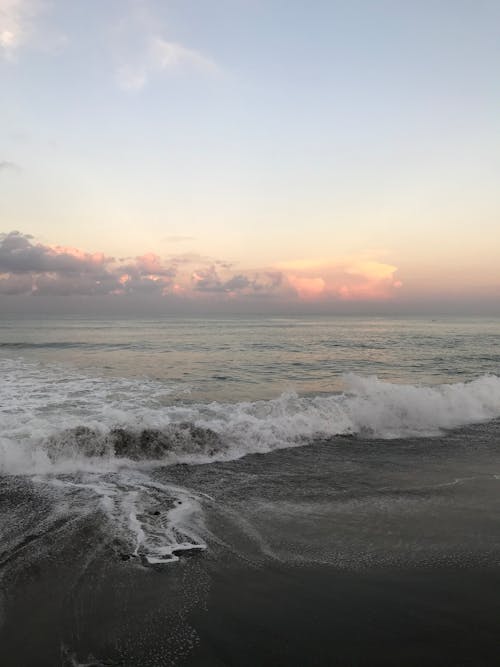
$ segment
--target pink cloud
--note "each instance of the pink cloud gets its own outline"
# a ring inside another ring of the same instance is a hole
[[[362,256],[337,261],[303,260],[279,264],[273,269],[241,270],[229,262],[197,255],[182,255],[165,259],[151,252],[131,258],[116,259],[101,252],[87,252],[76,248],[38,243],[29,236],[18,232],[0,235],[0,293],[6,294],[87,295],[154,295],[162,297],[172,295],[188,300],[208,302],[230,300],[273,300],[278,303],[299,302],[327,303],[350,300],[378,300],[391,298],[402,283],[396,276],[396,266]]]
[[[279,264],[287,282],[293,289],[300,300],[311,301],[358,300],[378,300],[391,298],[396,290],[402,286],[402,282],[395,278],[397,267],[377,260],[369,259],[365,257],[357,257],[336,261],[300,260]]]
[[[325,293],[326,281],[321,277],[302,277],[295,275],[288,275],[287,277],[290,284],[296,292],[299,298],[304,299],[316,299]]]

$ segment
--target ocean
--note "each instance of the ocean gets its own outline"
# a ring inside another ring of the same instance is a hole
[[[499,665],[500,503],[500,319],[470,318],[246,317],[108,320],[69,318],[0,319],[0,663],[6,667],[121,665],[152,667],[170,665]]]

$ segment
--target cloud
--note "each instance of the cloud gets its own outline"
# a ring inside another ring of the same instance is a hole
[[[5,58],[10,60],[14,57],[16,50],[20,48],[30,37],[33,31],[33,27],[34,21],[40,9],[40,4],[31,0],[0,0],[0,48]]]
[[[290,284],[295,290],[298,296],[302,299],[306,299],[315,298],[321,295],[325,290],[326,284],[324,279],[320,277],[302,277],[294,275],[289,275],[288,280]]]
[[[38,21],[48,6],[48,2],[41,0],[0,0],[0,53],[6,60],[15,61],[19,50],[37,38]],[[52,34],[49,41],[56,41],[60,46],[62,37],[56,38]]]
[[[0,235],[0,272],[21,273],[31,272],[38,273],[57,272],[66,273],[76,272],[85,273],[98,273],[104,270],[107,263],[112,261],[101,253],[89,254],[76,249],[46,246],[38,243],[33,243],[31,236],[15,232]]]
[[[386,299],[392,296],[394,291],[402,287],[402,281],[396,278],[397,267],[386,263],[377,261],[363,259],[351,261],[345,268],[346,277],[339,289],[339,294],[342,299],[346,300],[375,300]]]
[[[402,286],[402,282],[395,277],[398,267],[380,261],[361,256],[334,261],[322,260],[300,260],[278,264],[277,267],[283,272],[284,278],[295,292],[299,299],[317,301],[340,300],[381,300],[391,298],[396,290]]]
[[[133,296],[140,298],[148,295],[159,298],[170,297],[200,306],[227,302],[281,304],[320,304],[325,308],[332,304],[350,301],[374,301],[391,299],[402,284],[396,277],[397,267],[366,256],[351,257],[340,261],[304,260],[279,264],[273,268],[244,270],[232,263],[192,253],[186,253],[165,258],[151,252],[132,257],[116,259],[101,252],[89,252],[70,247],[39,243],[32,236],[16,231],[0,235],[0,294],[9,295],[27,294],[61,296],[79,295],[116,297]]]
[[[139,276],[152,276],[173,277],[175,274],[175,269],[170,266],[165,266],[159,256],[153,253],[147,253],[143,255],[136,257],[134,264],[128,267],[130,271],[134,272]]]
[[[197,270],[192,273],[192,284],[195,292],[218,294],[225,295],[231,298],[238,296],[248,297],[255,296],[267,296],[278,295],[282,280],[281,274],[270,272],[251,272],[247,274],[242,272],[231,274],[229,269],[225,268],[225,263],[218,262],[219,271],[214,264],[203,270]],[[221,270],[226,275],[220,275]]]
[[[20,274],[22,275],[5,273],[5,274],[0,273],[0,294],[8,295],[21,294],[31,292],[33,287],[31,275]]]
[[[215,266],[212,266],[203,271],[195,271],[192,275],[195,290],[202,292],[216,292],[227,293],[240,291],[254,285],[248,277],[241,274],[235,275],[225,280],[220,278]]]
[[[0,172],[3,171],[18,171],[20,168],[18,164],[8,161],[0,161]]]
[[[218,68],[213,60],[193,49],[187,48],[178,43],[168,41],[160,37],[155,37],[150,40],[150,52],[153,60],[157,67],[162,70],[166,70],[184,67],[190,67],[208,73],[215,73]]]
[[[116,27],[112,36],[112,47],[114,54],[117,81],[120,89],[131,92],[138,91],[144,88],[153,77],[163,73],[172,73],[182,71],[192,71],[207,75],[212,75],[218,72],[219,68],[211,58],[197,50],[186,46],[178,42],[167,39],[158,32],[158,22],[149,14],[144,6],[137,6],[135,10],[124,17]]]
[[[52,246],[35,242],[32,236],[16,231],[0,235],[0,294],[18,294],[23,293],[61,295],[103,295],[141,293],[164,293],[171,285],[176,273],[175,267],[165,265],[157,255],[150,253],[132,259],[118,261],[100,252],[91,253],[75,248],[60,246]]]
[[[173,72],[183,70],[192,70],[207,74],[214,74],[218,69],[213,61],[196,50],[185,47],[180,44],[168,41],[159,37],[151,37],[147,39],[142,53],[135,53],[129,62],[124,62],[117,67],[117,76],[118,84],[123,90],[132,92],[141,90],[155,74],[163,72]]]

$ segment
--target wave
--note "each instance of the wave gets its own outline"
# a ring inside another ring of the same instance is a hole
[[[332,441],[337,436],[349,435],[365,438],[403,438],[433,435],[449,429],[500,417],[500,377],[488,375],[467,383],[445,384],[431,387],[393,384],[374,377],[344,376],[344,392],[317,396],[301,396],[289,392],[273,400],[232,403],[211,402],[187,404],[174,386],[145,379],[92,377],[55,366],[45,366],[20,360],[0,360],[0,474],[24,476],[4,481],[37,483],[53,506],[45,520],[51,541],[57,539],[55,528],[62,515],[87,517],[90,513],[103,519],[102,530],[111,540],[116,558],[153,567],[175,562],[187,554],[204,551],[213,537],[205,523],[203,508],[211,499],[190,489],[158,481],[157,466],[204,464],[240,458],[246,455],[305,445],[319,439]]]
[[[303,445],[315,440],[344,435],[389,439],[435,435],[445,430],[500,417],[500,378],[494,375],[483,376],[470,382],[429,386],[400,385],[351,374],[344,377],[345,392],[303,398],[291,392],[272,400],[234,403],[209,403],[187,404],[177,399],[164,384],[146,380],[130,380],[67,375],[67,371],[51,369],[25,364],[21,375],[18,366],[10,366],[10,373],[4,373],[0,391],[0,471],[9,474],[34,474],[48,472],[106,471],[155,465],[196,464],[235,459],[254,453],[265,453],[281,448]]]
[[[214,458],[222,447],[222,441],[215,432],[208,428],[201,428],[189,423],[181,423],[168,426],[162,429],[146,428],[136,430],[128,428],[117,427],[103,433],[82,425],[62,432],[48,438],[44,444],[49,459],[56,462],[63,458],[76,459],[83,457],[95,458],[93,457],[124,459],[131,461],[165,461],[172,454],[174,458],[183,453]]]
[[[55,341],[38,343],[34,342],[13,341],[11,342],[0,342],[0,349],[11,350],[27,350],[52,349],[56,350],[73,349],[91,350],[124,349],[145,349],[145,344],[140,345],[131,343],[111,343],[81,342],[75,341],[71,342],[63,341],[59,342]]]

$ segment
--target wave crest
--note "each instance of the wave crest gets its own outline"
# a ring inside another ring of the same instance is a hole
[[[115,427],[106,433],[84,426],[78,426],[50,436],[46,442],[47,454],[52,461],[75,458],[112,457],[127,459],[134,461],[166,459],[170,455],[183,453],[195,455],[215,456],[220,439],[214,431],[198,427],[191,423],[171,424],[163,429],[153,428],[134,429],[121,427]]]
[[[147,405],[146,397],[147,387],[142,379],[138,398],[134,398],[134,382],[120,388],[121,410],[93,400],[92,385],[83,384],[82,392],[88,392],[88,399],[79,395],[77,404],[60,399],[54,408],[53,396],[42,394],[43,387],[38,388],[41,403],[34,404],[31,413],[20,411],[14,397],[11,407],[4,405],[0,420],[0,471],[8,473],[69,472],[92,469],[96,471],[115,470],[123,466],[189,464],[234,459],[253,453],[262,453],[346,434],[371,438],[400,438],[436,435],[445,430],[500,417],[500,378],[494,375],[483,376],[471,382],[428,386],[401,385],[382,381],[375,377],[362,377],[350,374],[344,378],[346,388],[343,393],[304,397],[289,393],[269,401],[193,404],[179,403]]]

